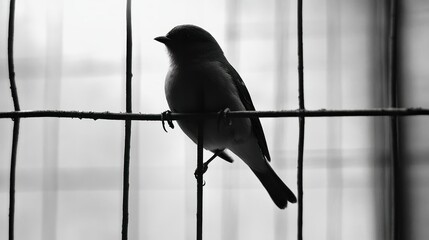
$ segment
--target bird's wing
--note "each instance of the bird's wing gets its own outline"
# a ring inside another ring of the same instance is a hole
[[[243,81],[237,71],[227,62],[226,63],[225,67],[227,71],[231,76],[238,91],[240,99],[247,110],[255,111],[255,109],[249,93]],[[257,138],[261,151],[268,161],[270,161],[270,156],[269,152],[262,126],[259,118],[255,117],[256,118],[251,118],[252,127],[255,134]]]

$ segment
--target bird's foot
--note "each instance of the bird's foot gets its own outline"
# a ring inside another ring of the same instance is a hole
[[[199,176],[204,174],[208,169],[208,166],[212,160],[213,161],[222,151],[223,150],[219,150],[215,152],[214,152],[213,156],[208,159],[207,161],[203,163],[202,169],[197,168],[194,173],[195,178],[198,179]]]
[[[217,123],[219,129],[220,123],[221,119],[222,120],[226,126],[231,126],[232,124],[232,120],[227,116],[230,111],[229,107],[224,109],[218,112],[219,116],[218,114]]]
[[[174,127],[171,117],[171,112],[172,111],[168,110],[161,113],[161,118],[162,126],[165,132],[167,132],[165,125],[165,121],[167,121],[168,124],[171,129],[174,129]]]
[[[195,178],[198,179],[200,175],[204,175],[204,174],[208,169],[208,164],[206,161],[203,165],[202,169],[197,168],[194,173]]]

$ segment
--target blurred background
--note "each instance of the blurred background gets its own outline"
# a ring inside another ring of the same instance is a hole
[[[124,141],[124,122],[118,121],[41,118],[37,119],[22,119],[18,149],[16,189],[16,239],[119,239],[121,234],[122,168]],[[132,1],[133,39],[133,112],[160,113],[167,109],[163,86],[169,62],[165,47],[152,39],[165,34],[176,25],[190,23],[203,27],[217,39],[229,60],[243,78],[258,110],[298,109],[296,10],[296,1],[272,0],[162,1]],[[16,4],[15,39],[15,70],[21,110],[59,109],[68,110],[125,112],[125,1],[111,0],[19,0]],[[322,118],[307,118],[306,125],[304,164],[304,239],[392,239],[394,214],[392,161],[390,121],[387,117]],[[388,55],[390,1],[354,0],[305,0],[304,7],[305,104],[307,109],[348,109],[388,107],[390,103]],[[196,146],[177,128],[164,133],[160,122],[133,122],[132,131],[129,239],[191,239],[195,238],[196,184],[193,173],[196,166]],[[232,164],[219,160],[214,161],[205,175],[204,208],[204,239],[294,239],[296,235],[297,204],[290,204],[286,210],[277,209],[257,179],[244,163],[238,159]],[[402,205],[396,216],[402,219],[400,227],[407,239],[426,239],[429,235],[426,225],[429,220],[429,129],[427,116],[401,118],[399,135],[400,169],[399,192]],[[429,1],[409,0],[399,5],[398,69],[395,70],[399,86],[399,104],[403,107],[429,107],[429,72],[426,61],[429,51]],[[298,118],[263,118],[262,122],[272,157],[272,166],[296,194]],[[9,119],[0,119],[0,239],[7,239],[10,154],[13,122]],[[9,1],[0,0],[0,111],[12,111],[7,65],[7,32]]]

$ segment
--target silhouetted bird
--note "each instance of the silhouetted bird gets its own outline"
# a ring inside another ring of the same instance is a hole
[[[211,34],[199,27],[192,25],[181,25],[172,29],[167,35],[154,38],[165,45],[170,55],[171,65],[165,80],[165,92],[167,101],[172,112],[207,112],[255,110],[254,106],[246,86],[237,72],[226,59],[222,50]],[[228,120],[224,119],[210,119],[204,121],[204,148],[213,152],[218,153],[220,157],[229,160],[229,155],[223,150],[228,149],[234,153],[246,163],[259,179],[277,206],[282,209],[286,207],[288,201],[293,203],[297,201],[295,195],[283,182],[269,165],[270,157],[262,126],[258,118],[233,118]],[[196,120],[180,120],[179,125],[186,135],[196,143],[198,125]]]

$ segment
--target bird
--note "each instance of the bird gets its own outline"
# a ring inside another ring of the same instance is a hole
[[[194,113],[199,112],[204,113],[213,112],[226,113],[230,111],[254,111],[255,109],[248,90],[239,74],[228,61],[216,40],[209,32],[198,26],[187,24],[174,27],[164,36],[155,37],[155,40],[165,45],[170,59],[170,66],[166,76],[164,88],[167,102],[171,112],[188,113]],[[203,147],[229,162],[232,158],[226,150],[231,151],[247,164],[262,184],[277,207],[284,210],[289,202],[296,203],[297,199],[294,194],[280,178],[269,164],[271,159],[262,126],[258,117],[251,118],[231,118],[227,120],[211,119],[204,120],[203,127],[204,134]],[[196,144],[197,142],[198,120],[177,120],[182,131]]]

